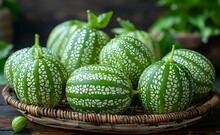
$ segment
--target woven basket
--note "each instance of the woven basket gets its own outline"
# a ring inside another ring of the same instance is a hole
[[[218,94],[216,91],[211,93],[209,98],[200,103],[193,105],[185,111],[173,113],[165,114],[161,114],[153,115],[145,113],[142,107],[130,107],[126,112],[121,115],[101,114],[87,113],[83,113],[75,112],[70,109],[68,105],[64,103],[57,107],[53,109],[49,108],[43,108],[38,106],[32,105],[28,105],[20,102],[16,97],[14,92],[7,86],[2,90],[2,95],[5,101],[9,104],[14,107],[19,111],[22,112],[25,117],[32,121],[45,126],[67,129],[82,131],[99,132],[104,133],[127,134],[133,134],[154,133],[170,131],[177,130],[194,124],[203,118],[208,112],[216,107],[220,103],[220,99]]]

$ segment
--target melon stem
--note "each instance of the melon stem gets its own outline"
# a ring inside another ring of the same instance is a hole
[[[132,90],[132,96],[133,96],[139,93],[139,91],[137,90]]]
[[[35,44],[33,46],[34,51],[37,51],[37,55],[36,58],[42,58],[42,49],[40,45],[39,44],[39,35],[37,34],[35,34]]]
[[[39,35],[37,34],[35,34],[35,45],[38,45],[39,47]]]
[[[170,57],[168,60],[168,62],[173,62],[174,51],[175,49],[175,45],[172,45],[172,49]]]

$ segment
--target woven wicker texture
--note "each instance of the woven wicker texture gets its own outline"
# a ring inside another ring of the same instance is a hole
[[[2,90],[2,95],[6,103],[7,103],[14,107],[20,111],[30,120],[37,123],[47,126],[59,128],[78,130],[97,132],[129,134],[152,133],[168,131],[175,130],[191,125],[195,123],[206,115],[209,111],[213,109],[220,104],[220,100],[219,96],[217,92],[212,92],[209,98],[205,101],[192,106],[188,109],[184,111],[166,114],[158,114],[154,115],[145,113],[142,107],[131,107],[123,114],[119,115],[103,114],[87,113],[83,113],[75,112],[69,108],[67,104],[63,104],[54,109],[48,108],[44,108],[33,105],[28,105],[21,102],[17,99],[14,92],[7,86]]]

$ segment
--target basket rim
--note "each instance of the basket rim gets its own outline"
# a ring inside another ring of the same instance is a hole
[[[220,104],[220,97],[216,89],[213,89],[213,92],[211,92],[211,98],[201,105],[179,112],[170,113],[166,114],[141,114],[133,115],[135,114],[130,115],[122,114],[123,115],[118,114],[114,115],[115,114],[103,114],[89,113],[85,113],[77,112],[72,110],[56,109],[40,107],[35,105],[28,105],[19,101],[16,97],[11,94],[12,92],[11,88],[7,85],[2,89],[2,94],[3,98],[7,104],[9,104],[15,108],[19,110],[21,110],[34,116],[54,118],[64,120],[69,120],[80,121],[99,124],[107,123],[112,124],[157,124],[161,123],[178,121],[195,118],[199,116],[203,116],[216,107]]]

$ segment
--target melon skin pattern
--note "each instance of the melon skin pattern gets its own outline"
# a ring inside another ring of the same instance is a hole
[[[90,112],[94,113],[107,114],[117,114],[121,113],[126,110],[129,106],[131,102],[133,96],[132,91],[132,86],[131,82],[122,71],[119,70],[110,66],[93,64],[94,65],[89,65],[79,68],[73,72],[67,82],[66,89],[66,94],[67,100],[71,107],[76,111],[86,113]]]
[[[147,67],[154,61],[153,58],[151,51],[140,41],[139,40],[129,36],[118,36],[111,40],[102,50],[100,54],[100,62],[101,64],[110,65],[114,67],[124,71],[129,78],[131,79],[134,89],[136,88],[139,78],[141,74],[145,69]]]
[[[22,132],[26,127],[28,123],[26,118],[23,116],[18,116],[14,118],[12,122],[12,129],[13,129],[15,133]]]
[[[6,62],[4,68],[4,75],[6,79],[8,85],[12,88],[13,88],[13,81],[14,75],[17,70],[17,68],[21,62],[25,61],[25,59],[29,59],[30,57],[34,57],[32,51],[33,53],[33,49],[30,48],[32,47],[28,47],[23,49],[22,49],[15,52],[10,56],[9,57]],[[58,59],[58,56],[57,55],[53,53],[49,50],[43,47],[42,50],[43,51],[43,55],[50,55],[50,56]]]
[[[137,31],[132,31],[127,33],[126,35],[131,36],[140,40],[141,41],[149,48],[153,55],[154,59],[154,61],[157,61],[161,59],[161,55],[160,48],[159,46],[147,32],[139,30],[135,30]]]
[[[31,49],[32,55],[28,58],[24,60],[17,66],[17,70],[14,75],[13,84],[15,92],[17,96],[20,101],[27,104],[36,105],[42,107],[47,107],[52,108],[56,106],[62,99],[64,95],[65,90],[65,86],[67,78],[67,73],[64,67],[59,60],[51,55],[44,55],[44,53],[41,48],[38,44],[38,37],[36,34],[36,43]]]
[[[141,41],[142,42],[149,48],[153,55],[155,61],[157,61],[161,59],[161,52],[159,44],[157,43],[156,42],[151,36],[148,32],[142,30],[138,30],[133,23],[132,23],[128,20],[120,19],[122,18],[117,18],[118,23],[120,24],[121,28],[114,28],[113,27],[112,32],[119,35],[125,35],[133,37]]]
[[[215,76],[215,72],[214,68],[212,64],[206,57],[199,53],[191,50],[185,49],[178,49],[174,51],[174,53],[173,60],[178,63],[181,64],[187,68],[191,72],[193,79],[193,80],[195,83],[195,100],[198,99],[202,98],[208,95],[208,93],[212,90],[214,86]],[[169,58],[170,54],[169,52],[163,59],[163,60],[167,60]]]
[[[68,21],[62,22],[62,23],[58,25],[51,31],[47,41],[47,45],[46,47],[51,50],[55,53],[60,57],[61,57],[66,46],[68,41],[68,37],[74,33],[74,32],[80,28],[82,28],[85,23],[77,20],[70,20]]]
[[[88,28],[84,28],[77,30],[74,34],[70,36],[70,38],[61,58],[61,62],[63,63],[66,68],[68,73],[70,74],[76,69],[82,66],[88,65],[91,64],[95,64],[99,62],[99,54],[101,50],[110,40],[109,36],[105,33],[99,30]]]
[[[178,112],[186,109],[190,104],[192,100],[194,91],[193,90],[193,84],[191,75],[189,71],[183,66],[177,63],[173,62],[158,61],[147,68],[146,69],[142,74],[140,78],[138,86],[139,96],[142,103],[146,111],[152,114],[162,114],[174,112]]]

